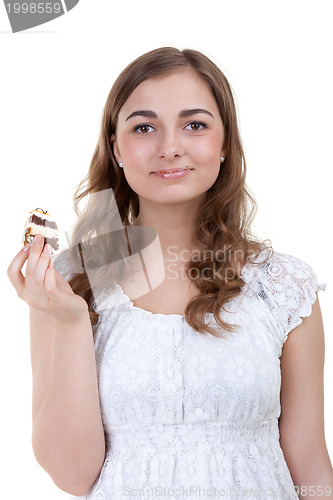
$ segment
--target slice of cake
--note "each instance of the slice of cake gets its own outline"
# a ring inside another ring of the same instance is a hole
[[[41,234],[45,239],[44,243],[49,243],[52,248],[52,252],[59,249],[58,230],[57,224],[50,216],[47,212],[39,208],[37,208],[30,213],[28,218],[26,221],[24,231],[24,246],[28,243],[32,243],[33,239],[36,234]]]

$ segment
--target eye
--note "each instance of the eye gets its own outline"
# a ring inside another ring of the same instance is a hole
[[[136,126],[133,130],[135,132],[140,130],[141,129],[147,129],[144,131],[139,132],[140,135],[145,134],[149,131],[146,130],[149,128],[153,128],[150,125],[146,124],[140,124]]]
[[[191,127],[191,130],[196,131],[203,130],[201,129],[203,128],[207,128],[207,125],[205,123],[196,121],[193,121],[187,125],[187,127],[190,126],[194,125],[197,126],[201,126],[202,128],[195,128]]]

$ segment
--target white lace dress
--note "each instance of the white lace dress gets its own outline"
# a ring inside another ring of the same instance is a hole
[[[181,315],[152,313],[134,306],[117,283],[101,297],[105,305],[94,331],[96,357],[101,407],[107,445],[106,457],[101,473],[88,494],[77,498],[93,500],[109,500],[153,498],[247,498],[298,499],[279,441],[280,391],[281,380],[280,359],[283,345],[291,331],[302,322],[302,318],[310,315],[317,291],[325,289],[325,284],[319,284],[312,268],[305,262],[293,256],[274,251],[267,263],[259,267],[247,262],[241,276],[245,283],[240,295],[223,306],[233,315],[221,310],[222,319],[240,326],[236,333],[227,333],[226,339],[201,334],[190,327]],[[266,249],[258,258],[259,263],[264,260]]]

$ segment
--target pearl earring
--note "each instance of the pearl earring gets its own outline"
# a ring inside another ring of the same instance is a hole
[[[224,156],[223,158],[222,155],[220,159],[221,163],[223,163],[225,159],[224,160]]]
[[[119,162],[119,167],[122,168],[123,168],[123,163],[121,162]]]

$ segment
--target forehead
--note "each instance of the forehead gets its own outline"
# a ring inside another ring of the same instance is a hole
[[[215,98],[209,85],[204,79],[193,70],[189,68],[185,68],[166,75],[149,78],[138,85],[124,104],[120,111],[120,118],[137,109],[152,109],[156,111],[161,110],[183,109],[197,107],[207,107],[212,111],[218,112],[218,107]]]

